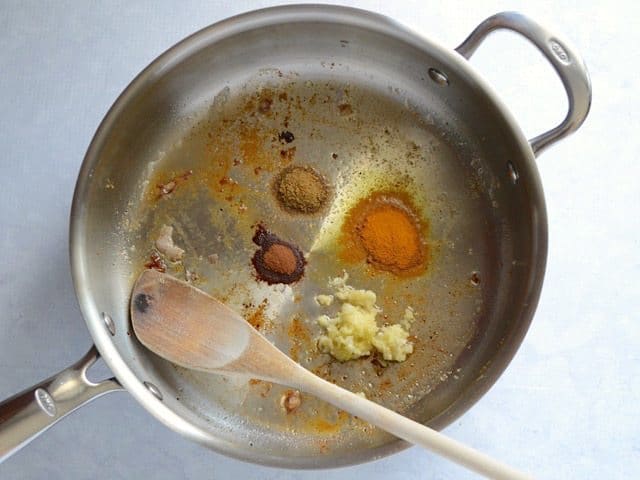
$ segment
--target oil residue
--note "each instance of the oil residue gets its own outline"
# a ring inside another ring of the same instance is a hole
[[[484,237],[469,238],[464,232],[475,229],[457,222],[456,211],[476,211],[480,202],[442,193],[465,181],[460,164],[441,138],[415,120],[397,100],[336,82],[302,81],[294,76],[267,82],[259,79],[245,89],[231,92],[224,102],[215,102],[183,140],[172,143],[159,162],[149,158],[153,170],[144,185],[144,200],[135,233],[139,238],[137,253],[141,267],[148,259],[159,224],[173,224],[185,251],[184,265],[167,262],[166,270],[179,277],[198,270],[202,289],[245,313],[248,320],[275,344],[307,368],[352,391],[362,391],[376,402],[406,413],[416,401],[441,382],[474,331],[482,290],[492,282],[479,259],[484,250]],[[402,306],[412,304],[420,316],[415,326],[414,353],[404,364],[383,364],[383,359],[365,357],[342,364],[317,351],[315,341],[320,331],[314,320],[319,312],[315,303],[310,306],[304,300],[326,289],[327,279],[341,274],[345,267],[363,288],[377,290],[384,324],[402,316]],[[284,415],[279,401],[283,388],[256,380],[243,385],[247,392],[242,404],[227,384],[180,371],[174,383],[189,382],[191,407],[206,417],[221,404],[235,415],[271,430],[313,434],[319,441],[340,436],[340,445],[360,444],[357,420],[337,418],[335,410],[308,396],[293,415]],[[313,168],[331,190],[318,212],[284,211],[273,190],[280,174],[300,167]],[[370,227],[399,209],[413,253],[388,262],[374,247]],[[261,221],[275,234],[264,228],[257,249],[251,239]],[[272,276],[270,281],[249,263],[253,254],[261,260],[262,273]],[[469,274],[481,270],[482,285],[474,286],[475,278]],[[164,268],[151,257],[151,268]],[[475,222],[481,215],[473,215],[464,222]],[[415,230],[420,240],[416,255]],[[266,255],[270,243],[278,247]],[[411,277],[411,281],[397,281],[397,277]],[[297,280],[281,277],[296,274]],[[269,306],[260,303],[268,297]]]

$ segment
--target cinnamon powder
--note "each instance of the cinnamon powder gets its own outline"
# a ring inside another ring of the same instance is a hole
[[[286,284],[292,283],[300,279],[304,273],[304,269],[306,262],[302,253],[298,247],[289,242],[286,242],[267,230],[261,225],[259,225],[253,238],[254,243],[262,247],[254,253],[252,261],[259,279],[271,284],[283,283]]]

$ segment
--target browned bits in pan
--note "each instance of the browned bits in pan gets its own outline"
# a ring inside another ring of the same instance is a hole
[[[177,185],[175,181],[172,181],[174,180],[168,182],[165,184],[157,186],[160,190],[160,195],[163,196],[171,193],[175,189]]]
[[[285,409],[287,413],[291,413],[298,408],[301,404],[301,395],[299,391],[288,390],[282,397],[280,401],[281,406]]]
[[[165,262],[159,254],[159,253],[154,251],[150,254],[149,261],[145,264],[145,268],[150,269],[154,269],[163,273],[166,272],[167,267]]]
[[[291,248],[282,244],[274,244],[264,251],[264,263],[274,272],[285,275],[291,275],[296,269],[297,260],[296,256]]]
[[[349,104],[340,104],[338,107],[340,114],[340,115],[347,116],[352,114],[353,113],[353,109],[351,105]]]
[[[300,318],[294,317],[291,321],[287,330],[287,334],[292,344],[289,353],[290,357],[295,361],[298,362],[300,357],[300,352],[307,352],[314,348],[314,343],[312,340],[311,335]]]
[[[270,97],[263,97],[259,102],[258,107],[258,111],[263,114],[266,114],[270,112],[273,101]]]
[[[382,376],[382,375],[389,364],[389,362],[385,360],[380,356],[378,352],[376,352],[370,357],[371,363],[377,376]]]
[[[280,152],[280,156],[284,163],[289,163],[294,159],[296,151],[296,147],[292,147],[287,149],[282,149]]]
[[[186,180],[193,174],[193,170],[188,170],[181,174],[175,176],[168,181],[164,183],[157,185],[159,192],[157,198],[161,198],[169,195],[174,192],[179,185]]]
[[[290,143],[294,141],[295,137],[293,133],[287,130],[288,131],[283,131],[278,135],[278,139],[282,142],[286,143]]]

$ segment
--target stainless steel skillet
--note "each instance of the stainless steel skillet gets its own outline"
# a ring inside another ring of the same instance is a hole
[[[358,10],[326,6],[287,6],[253,12],[218,23],[191,36],[158,58],[132,82],[105,117],[88,151],[78,179],[71,219],[72,271],[79,301],[96,346],[76,365],[4,402],[0,407],[0,456],[7,456],[75,408],[104,393],[125,388],[157,418],[176,431],[211,448],[245,460],[280,466],[318,468],[363,462],[398,451],[403,444],[310,398],[297,416],[283,414],[278,402],[283,391],[262,384],[239,384],[178,369],[149,353],[131,336],[127,309],[132,282],[147,261],[158,227],[171,222],[187,252],[183,268],[198,275],[201,287],[256,316],[264,298],[269,301],[261,314],[275,343],[318,373],[437,428],[447,425],[473,404],[501,374],[521,342],[534,313],[544,274],[547,235],[544,199],[534,160],[536,153],[578,128],[588,113],[591,92],[588,76],[581,59],[566,42],[519,14],[503,13],[484,21],[455,52],[406,30],[387,18]],[[427,274],[418,279],[397,281],[353,267],[352,278],[357,284],[385,292],[382,307],[392,315],[409,302],[419,315],[416,352],[407,363],[380,368],[365,360],[343,365],[333,363],[291,332],[292,320],[300,318],[309,338],[317,334],[312,320],[316,312],[308,297],[326,288],[326,278],[339,274],[343,266],[332,260],[337,226],[351,203],[372,189],[399,185],[410,192],[429,221],[433,258]],[[570,111],[562,124],[528,142],[495,93],[465,61],[491,30],[506,28],[521,32],[542,51],[561,77],[570,99]],[[287,217],[269,199],[269,182],[277,172],[282,148],[269,137],[283,127],[286,116],[297,148],[287,160],[314,166],[335,185],[335,199],[325,215],[307,219]],[[313,267],[295,288],[268,287],[253,280],[247,261],[251,253],[250,226],[260,220],[302,247]],[[85,373],[100,352],[116,377],[94,385],[86,379]],[[154,199],[156,184],[193,170],[170,199]],[[246,106],[269,97],[273,103],[272,117],[261,117]],[[225,175],[238,183],[237,190],[228,196],[221,180]],[[209,254],[218,255],[216,265],[205,261]]]

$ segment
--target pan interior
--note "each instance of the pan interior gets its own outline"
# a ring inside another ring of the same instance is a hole
[[[336,465],[379,455],[393,438],[303,393],[301,407],[288,415],[279,402],[288,389],[265,383],[207,375],[178,368],[146,351],[130,332],[128,305],[132,283],[148,261],[162,224],[174,227],[174,242],[186,251],[183,262],[168,266],[168,272],[191,281],[244,314],[266,336],[305,367],[334,382],[418,420],[440,428],[462,413],[505,365],[490,362],[503,347],[509,349],[526,327],[527,300],[536,292],[532,257],[537,253],[536,228],[545,215],[534,209],[539,200],[535,172],[529,186],[527,161],[506,120],[476,84],[438,48],[426,50],[371,26],[303,20],[284,24],[264,24],[184,50],[136,82],[133,93],[112,112],[93,151],[95,156],[81,217],[83,266],[96,310],[109,313],[117,326],[112,341],[139,380],[153,383],[162,393],[164,405],[209,435],[206,444],[249,460],[300,466]],[[409,194],[429,227],[427,240],[431,253],[427,272],[419,277],[400,279],[362,264],[348,265],[339,260],[340,230],[346,212],[361,198],[376,190],[400,190]],[[340,363],[317,351],[315,340],[321,332],[315,318],[329,310],[318,307],[313,295],[329,292],[327,280],[348,271],[352,285],[378,292],[378,303],[393,324],[410,305],[418,318],[411,328],[416,350],[405,362],[382,367],[366,358]],[[300,247],[308,259],[304,277],[292,286],[270,285],[256,280],[250,260],[257,247],[251,240],[258,223]],[[311,166],[331,185],[330,204],[316,215],[286,213],[276,202],[271,186],[280,171],[290,165]],[[448,86],[433,80],[432,67],[448,75]],[[511,179],[508,164],[519,170],[518,184]],[[278,136],[286,130],[296,138],[289,143]]]

